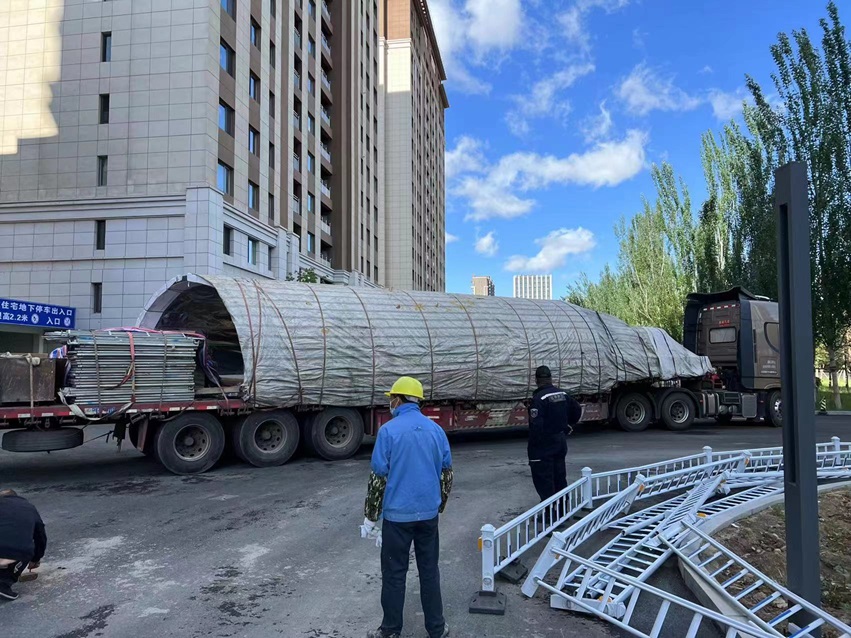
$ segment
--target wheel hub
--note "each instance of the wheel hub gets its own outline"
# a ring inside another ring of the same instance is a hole
[[[673,421],[677,423],[682,423],[686,421],[689,415],[688,409],[682,401],[676,401],[671,405],[670,412],[670,416]]]
[[[195,425],[187,425],[179,431],[175,437],[174,449],[177,456],[183,460],[188,461],[194,461],[206,455],[210,448],[211,444],[210,438],[208,434],[202,427]]]
[[[626,407],[625,412],[628,421],[633,424],[641,422],[644,418],[645,412],[643,406],[642,406],[636,402],[632,402]]]
[[[260,424],[255,431],[254,439],[255,445],[260,451],[269,453],[275,452],[283,446],[286,438],[284,430],[279,422],[271,420]]]
[[[348,421],[340,418],[335,418],[326,425],[324,432],[327,443],[334,447],[345,447],[351,440],[353,436],[353,430]]]

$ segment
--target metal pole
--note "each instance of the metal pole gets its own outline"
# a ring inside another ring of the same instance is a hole
[[[814,363],[810,263],[810,231],[807,171],[804,162],[792,162],[775,170],[775,204],[777,215],[782,401],[786,523],[787,579],[790,589],[814,605],[820,606],[820,578],[816,441],[814,421],[813,367]]]

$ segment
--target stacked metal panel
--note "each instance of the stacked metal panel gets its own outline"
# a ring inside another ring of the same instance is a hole
[[[149,331],[112,330],[94,332],[74,331],[49,334],[49,339],[66,343],[69,369],[65,385],[60,392],[67,401],[82,405],[142,403],[188,402],[194,399],[195,387],[196,355],[201,338],[184,334]]]

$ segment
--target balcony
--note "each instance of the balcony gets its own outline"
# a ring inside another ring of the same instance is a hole
[[[294,87],[299,90],[301,89],[301,76],[299,72],[300,71],[294,70],[293,75]]]
[[[331,226],[329,222],[330,221],[327,221],[328,218],[323,217],[320,223],[321,229],[325,233],[330,236],[332,233]]]
[[[293,194],[291,204],[291,209],[292,213],[301,216],[301,205],[300,198],[294,195]]]
[[[326,0],[322,0],[322,13],[325,18],[330,22],[331,18],[330,11],[328,4]]]
[[[331,266],[331,259],[330,254],[326,253],[320,253],[319,257],[322,262],[326,264],[330,269]]]
[[[322,193],[323,194],[330,198],[331,196],[331,191],[330,186],[327,180],[323,179],[321,181],[321,185],[320,189]]]
[[[331,118],[330,113],[326,107],[322,105],[321,110],[321,119],[329,125],[331,124]]]
[[[299,50],[302,48],[302,38],[301,33],[297,30],[294,31],[294,36],[295,48]]]
[[[325,71],[323,70],[321,75],[321,79],[322,85],[330,91],[331,89],[331,83],[330,79]]]
[[[301,171],[301,164],[299,155],[295,153],[293,153],[293,167],[294,171]]]
[[[299,112],[297,111],[293,111],[293,126],[295,130],[301,130],[301,117]]]
[[[331,155],[330,150],[327,145],[323,142],[320,147],[320,152],[323,158],[324,158],[329,162],[331,162]]]
[[[321,39],[321,44],[323,49],[330,54],[331,52],[331,46],[329,41],[323,32]]]

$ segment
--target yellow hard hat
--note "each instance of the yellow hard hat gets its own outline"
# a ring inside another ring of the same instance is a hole
[[[420,399],[424,399],[423,387],[421,382],[411,377],[403,376],[398,379],[393,385],[390,391],[386,393],[386,396],[399,395],[411,396]]]

